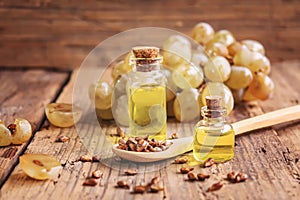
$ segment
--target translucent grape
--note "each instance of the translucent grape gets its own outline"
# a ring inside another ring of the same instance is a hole
[[[264,55],[265,54],[265,50],[263,45],[259,42],[254,40],[242,40],[241,43],[246,46],[249,50],[254,52],[258,52]]]
[[[113,116],[117,124],[128,127],[129,125],[129,118],[128,103],[128,99],[127,95],[122,95],[122,96],[116,99],[114,98],[112,109]]]
[[[185,89],[177,95],[174,101],[173,108],[174,113],[175,117],[178,121],[184,122],[188,122],[194,120],[199,117],[200,113],[200,107],[199,109],[198,99],[199,93],[196,89],[192,88],[187,88],[189,89]]]
[[[197,67],[203,67],[208,61],[208,57],[203,53],[205,52],[193,52],[192,55],[191,62]]]
[[[112,112],[112,109],[110,108],[105,110],[96,109],[96,115],[100,118],[106,120],[110,120],[114,119]]]
[[[266,56],[260,56],[262,57],[258,59],[251,63],[248,68],[252,71],[252,73],[258,72],[262,72],[267,75],[270,73],[271,69],[271,64],[269,60]]]
[[[251,94],[251,91],[250,93],[249,88],[245,90],[243,96],[243,100],[246,101],[251,101],[258,100],[258,98],[257,98]]]
[[[263,55],[257,52],[253,52],[245,48],[243,48],[243,49],[234,55],[233,61],[234,65],[241,66],[251,67],[250,66],[251,64],[260,59],[262,59]]]
[[[265,100],[271,97],[274,91],[274,84],[270,77],[265,74],[261,72],[254,73],[253,80],[249,86],[249,92],[255,97],[261,100]]]
[[[92,84],[89,89],[89,96],[91,100],[94,104],[97,109],[106,110],[104,109],[109,109],[111,106],[111,98],[113,89],[111,85],[106,82],[105,82],[100,81],[95,84]]]
[[[11,132],[10,131],[2,122],[1,120],[0,127],[0,147],[3,146],[7,146],[11,144],[12,140]]]
[[[199,22],[201,23],[196,24],[192,31],[192,38],[196,41],[201,44],[205,44],[212,39],[213,39],[214,35],[214,30],[210,24],[203,22]]]
[[[251,82],[253,78],[252,73],[248,68],[239,66],[232,66],[231,69],[231,73],[229,78],[225,83],[227,86],[233,89],[239,89],[247,87]]]
[[[205,48],[207,53],[211,56],[220,56],[227,57],[229,53],[228,54],[228,50],[227,48],[224,44],[219,42],[215,42],[215,43],[212,42],[208,44]]]
[[[204,69],[205,76],[210,80],[216,82],[222,82],[226,81],[229,77],[231,72],[231,68],[229,62],[223,57],[219,56],[215,56],[205,64]]]
[[[218,42],[223,43],[226,47],[230,45],[236,41],[233,35],[230,31],[226,30],[221,30],[219,31],[215,33],[217,34],[215,34],[213,39],[209,41],[209,43],[213,43]]]
[[[59,161],[54,157],[49,155],[41,154],[25,154],[21,156],[20,155],[19,161],[20,159],[20,166],[23,171],[29,176],[32,178],[39,180],[44,180],[58,177],[58,175],[62,167]]]
[[[230,56],[234,57],[236,53],[240,52],[241,50],[247,48],[247,47],[243,45],[239,42],[237,42],[237,41],[233,43],[226,48],[228,48],[228,52]]]
[[[64,128],[65,127],[70,127],[77,123],[81,117],[82,113],[82,109],[76,106],[72,106],[72,104],[62,103],[51,103],[46,106],[45,111],[47,118],[51,124],[55,125],[55,126]]]
[[[228,114],[231,112],[234,106],[234,100],[232,94],[230,90],[227,86],[222,83],[218,82],[208,82],[204,88],[201,93],[201,103],[202,101],[203,105],[206,105],[205,97],[207,96],[214,95],[218,95],[222,97],[222,104],[226,109]]]
[[[174,35],[172,36],[171,36],[164,42],[163,47],[163,60],[165,65],[170,68],[175,68],[180,64],[183,62],[186,62],[191,60],[192,51],[191,50],[191,45],[189,41],[189,40],[182,36],[178,35]]]
[[[132,66],[129,64],[127,63],[126,65],[125,61],[121,60],[123,61],[118,62],[117,64],[113,66],[112,74],[112,78],[115,80],[117,80],[121,75],[126,74],[132,70]],[[126,62],[128,62],[127,60]]]
[[[173,100],[175,98],[175,94],[178,89],[177,85],[174,82],[172,78],[172,72],[168,69],[163,69],[162,72],[164,75],[167,81],[166,88],[166,100],[167,102]]]
[[[243,101],[244,93],[245,92],[244,88],[240,89],[236,89],[238,90],[232,89],[231,91],[234,99],[234,103],[236,104],[241,102]]]
[[[192,63],[187,64],[189,65],[182,65],[175,69],[172,74],[172,79],[175,84],[176,85],[180,88],[182,89],[189,88],[196,88],[200,86],[202,84],[203,80],[203,72],[201,68],[199,67],[194,66]]]
[[[12,143],[15,144],[21,144],[28,141],[32,135],[32,129],[31,125],[26,119],[18,118],[14,121],[15,126],[15,130],[12,133]]]

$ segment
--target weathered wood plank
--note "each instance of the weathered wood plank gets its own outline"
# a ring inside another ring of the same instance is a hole
[[[168,0],[163,2],[157,0],[149,2],[151,9],[146,9],[142,1],[136,0],[132,1],[90,1],[86,2],[76,1],[62,1],[58,2],[50,1],[0,1],[0,65],[11,66],[52,66],[70,68],[77,68],[92,49],[103,40],[120,32],[133,28],[151,26],[170,28],[190,35],[192,27],[199,21],[206,21],[212,24],[216,30],[227,29],[233,32],[237,39],[255,39],[261,41],[265,46],[271,61],[298,59],[299,46],[297,42],[300,38],[300,1],[286,1],[274,0],[262,2],[258,0],[248,2],[232,0],[226,2],[217,0],[212,3],[203,0],[181,1]]]
[[[4,121],[6,125],[13,123],[15,118],[19,117],[24,118],[30,121],[33,127],[34,132],[38,129],[43,121],[45,105],[55,99],[60,90],[61,86],[68,80],[68,73],[63,72],[53,72],[45,70],[34,69],[30,70],[29,69],[19,70],[8,70],[4,68],[0,68],[0,90],[2,91],[0,97],[0,118]],[[18,161],[18,157],[25,149],[29,142],[21,145],[11,145],[7,147],[0,147],[0,187],[2,186],[3,182]]]
[[[208,168],[195,167],[196,172],[208,173],[212,176],[208,181],[191,183],[186,181],[186,176],[177,173],[182,165],[171,164],[164,168],[160,168],[158,164],[145,167],[139,166],[141,173],[132,177],[124,176],[123,169],[136,166],[132,164],[116,162],[112,163],[113,169],[101,163],[84,163],[76,161],[80,155],[86,154],[87,150],[81,141],[75,128],[62,129],[51,126],[36,133],[34,139],[27,148],[26,153],[46,153],[56,156],[64,166],[59,178],[55,180],[42,182],[25,177],[18,165],[0,191],[1,198],[30,199],[34,198],[51,199],[69,199],[73,198],[80,199],[155,199],[159,198],[174,199],[190,199],[194,198],[207,199],[267,199],[274,197],[281,199],[297,199],[300,194],[300,185],[296,175],[300,171],[299,154],[299,145],[300,141],[299,132],[300,126],[299,122],[294,122],[245,134],[236,139],[235,156],[231,161]],[[275,82],[276,88],[274,98],[264,102],[251,102],[238,105],[230,117],[234,121],[298,103],[300,99],[299,92],[299,87],[295,82],[299,76],[299,62],[287,62],[275,65],[271,76]],[[132,185],[147,183],[153,176],[160,176],[166,190],[157,194],[133,195],[127,190],[113,188],[118,180],[126,180]],[[226,184],[220,191],[209,193],[205,192],[210,185],[217,181],[222,181],[231,170],[246,172],[249,176],[249,180],[244,183],[234,184]],[[104,147],[104,140],[99,135],[99,128],[91,124],[80,129],[80,136],[86,136],[82,141],[88,141],[91,146],[95,145],[92,140],[85,140],[95,135],[97,145]],[[83,180],[95,169],[103,170],[104,176],[96,187],[82,187]],[[61,96],[61,101],[68,101],[74,77]],[[172,130],[179,128],[189,134],[192,126],[184,127],[171,121],[169,125]],[[72,138],[69,143],[54,143],[58,135],[66,135]],[[108,135],[115,130],[115,124],[103,124],[102,131]],[[142,172],[149,170],[153,172]]]

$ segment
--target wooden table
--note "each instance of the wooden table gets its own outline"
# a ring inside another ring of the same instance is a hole
[[[236,138],[235,153],[234,159],[223,164],[218,164],[205,169],[195,165],[195,171],[207,173],[213,176],[206,182],[186,182],[187,176],[178,173],[179,169],[186,165],[174,164],[168,165],[164,169],[155,164],[141,169],[139,174],[135,176],[124,176],[124,167],[110,168],[100,162],[84,162],[78,161],[79,157],[88,153],[86,148],[82,143],[75,128],[58,128],[50,125],[44,116],[44,106],[51,101],[65,102],[69,101],[73,83],[76,75],[63,72],[57,72],[45,69],[10,69],[2,68],[0,77],[2,93],[1,98],[1,118],[7,123],[11,123],[15,117],[24,117],[31,121],[35,133],[33,138],[27,143],[20,146],[14,145],[0,148],[0,169],[1,199],[114,199],[164,199],[188,199],[197,198],[220,199],[267,199],[271,196],[280,199],[297,199],[300,194],[300,136],[300,125],[299,121],[292,122],[257,131],[254,131]],[[276,90],[273,98],[263,102],[252,102],[239,104],[231,114],[230,119],[235,121],[281,108],[298,104],[300,99],[299,91],[300,61],[291,61],[274,64],[271,76],[276,85]],[[40,181],[34,180],[28,177],[23,173],[18,164],[18,157],[24,153],[41,153],[53,155],[60,161],[64,168],[56,180]],[[159,176],[163,182],[165,190],[156,194],[149,193],[142,195],[130,194],[129,190],[119,189],[114,188],[118,180],[125,180],[134,184],[149,182],[154,176]],[[206,190],[212,183],[223,179],[230,170],[243,171],[249,175],[249,180],[243,183],[233,184],[227,184],[219,191],[207,193]],[[101,169],[104,174],[97,186],[93,187],[81,186],[85,179],[94,169]],[[102,130],[109,134],[115,131],[116,126],[112,123],[106,123]],[[71,138],[70,142],[62,143],[54,142],[59,135],[65,135]],[[189,132],[191,127],[184,131]],[[174,121],[169,123],[174,125]]]
[[[298,120],[242,135],[236,138],[235,155],[234,160],[205,169],[195,165],[195,171],[210,174],[211,178],[204,182],[188,182],[186,176],[178,173],[179,169],[186,165],[170,164],[165,168],[161,168],[154,164],[143,169],[135,176],[124,176],[123,167],[113,169],[100,162],[81,162],[77,159],[88,152],[81,139],[76,128],[58,128],[49,124],[44,115],[44,106],[51,102],[71,102],[72,91],[78,67],[94,46],[108,37],[125,30],[136,27],[153,26],[169,28],[189,34],[193,26],[200,21],[206,21],[212,24],[215,29],[227,29],[233,32],[239,40],[250,38],[261,41],[265,45],[269,59],[273,62],[271,76],[277,86],[273,98],[263,102],[257,101],[237,105],[230,116],[230,121],[236,121],[285,107],[300,104],[300,78],[299,42],[300,38],[299,1],[286,1],[274,0],[266,1],[254,0],[249,2],[230,0],[226,1],[216,0],[212,2],[197,0],[193,1],[155,0],[151,1],[151,9],[145,9],[144,1],[63,1],[35,1],[0,1],[0,67],[0,114],[0,118],[7,124],[12,123],[17,116],[30,120],[34,130],[34,136],[26,144],[0,147],[0,199],[134,199],[300,199],[300,124]],[[26,176],[19,167],[18,158],[25,153],[42,153],[55,156],[61,163],[63,167],[59,177],[53,180],[41,181],[34,180]],[[165,190],[158,193],[132,194],[127,190],[114,188],[117,180],[127,180],[131,185],[148,183],[155,176],[160,177]],[[222,179],[232,170],[246,172],[250,178],[244,183],[230,184]],[[104,173],[98,185],[94,187],[81,186],[94,169],[100,169]],[[206,189],[213,183],[221,180],[227,184],[219,190],[207,193]],[[112,123],[104,123],[103,130],[109,135],[117,127]],[[69,136],[71,140],[65,143],[54,142],[59,135]],[[172,120],[168,123],[175,130],[179,125]],[[188,134],[192,125],[187,125],[184,132]]]

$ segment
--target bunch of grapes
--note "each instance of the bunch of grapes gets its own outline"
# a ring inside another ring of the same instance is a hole
[[[167,111],[168,117],[173,117],[182,122],[192,121],[200,117],[200,108],[205,105],[205,97],[209,95],[221,95],[223,100],[223,105],[227,110],[227,115],[233,110],[234,104],[242,101],[261,100],[265,100],[271,97],[274,90],[274,84],[269,76],[271,69],[271,65],[269,60],[265,55],[265,50],[262,44],[254,40],[247,40],[237,41],[231,32],[227,30],[222,30],[215,32],[211,25],[201,22],[194,27],[191,35],[194,41],[181,35],[173,35],[166,39],[162,46],[161,50],[163,57],[163,67],[162,72],[165,75],[167,82],[166,98],[167,102]],[[114,119],[121,125],[127,126],[129,122],[126,91],[127,75],[132,69],[129,61],[131,54],[129,53],[113,65],[112,72],[112,78],[115,82],[112,86],[104,82],[99,82],[91,87],[90,92],[90,96],[94,103],[99,116],[105,119]],[[102,113],[113,113],[108,115]]]

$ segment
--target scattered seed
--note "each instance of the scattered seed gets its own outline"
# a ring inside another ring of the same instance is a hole
[[[159,177],[156,177],[152,178],[150,183],[151,185],[154,184],[159,184],[157,183],[161,180],[160,179]]]
[[[154,184],[153,183],[150,187],[150,192],[155,193],[156,193],[163,190],[165,188],[158,186],[160,185]]]
[[[134,193],[138,194],[142,194],[146,191],[146,187],[141,185],[137,185],[139,186],[135,186],[133,192]]]
[[[176,132],[171,135],[171,139],[178,139],[179,137],[177,133]]]
[[[197,175],[195,173],[191,172],[190,171],[187,175],[188,177],[189,182],[190,181],[194,181],[198,180]]]
[[[43,167],[44,165],[41,161],[37,160],[33,160],[33,163],[39,166]]]
[[[92,161],[92,157],[89,155],[82,155],[81,157],[80,155],[79,161],[86,162],[91,162]]]
[[[71,139],[69,137],[65,136],[59,136],[56,140],[56,142],[63,142],[63,143],[68,141]]]
[[[227,174],[227,180],[233,183],[235,182],[235,177],[236,179],[237,172],[233,171]]]
[[[197,175],[199,181],[204,181],[204,180],[209,178],[210,176],[211,175],[203,174],[200,173],[198,174]]]
[[[122,180],[121,180],[117,182],[117,187],[122,188],[129,189],[130,187],[126,181]]]
[[[100,162],[101,158],[101,156],[99,155],[95,155],[92,157],[92,161],[95,162]]]
[[[213,158],[208,158],[205,162],[204,160],[203,166],[206,167],[210,167],[215,163]]]
[[[223,184],[222,182],[219,182],[215,183],[208,188],[207,191],[208,192],[210,192],[218,190],[222,188]]]
[[[186,174],[189,173],[189,172],[194,170],[194,168],[184,167],[183,166],[180,170],[180,171],[182,174]]]
[[[137,169],[126,169],[128,170],[124,170],[124,173],[127,175],[135,175],[139,172],[138,171]]]
[[[188,162],[188,158],[185,156],[183,157],[182,157],[175,159],[174,163],[177,164],[183,164],[187,162]]]
[[[248,179],[248,175],[244,173],[240,173],[242,172],[238,173],[236,177],[235,178],[235,183],[243,182],[247,180]]]
[[[89,179],[85,179],[87,180],[83,182],[83,185],[86,186],[96,186],[98,183],[96,179],[94,178],[87,178]]]
[[[104,173],[100,170],[96,170],[92,172],[92,177],[97,179],[102,178],[103,174]]]

